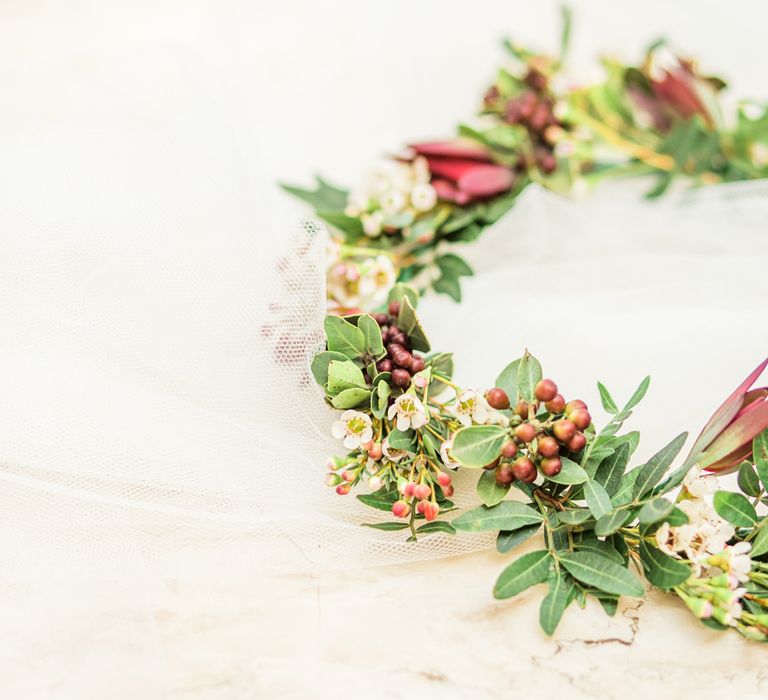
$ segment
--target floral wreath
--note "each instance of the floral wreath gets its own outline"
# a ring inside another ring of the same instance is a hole
[[[768,395],[768,388],[752,388],[768,362],[764,360],[713,414],[680,467],[668,473],[688,434],[681,433],[644,463],[630,467],[640,434],[621,430],[651,384],[647,376],[622,407],[601,383],[596,384],[609,422],[598,431],[583,400],[567,400],[529,352],[507,365],[485,393],[454,384],[452,354],[432,351],[416,312],[420,293],[430,290],[461,300],[460,277],[473,274],[469,264],[449,250],[451,243],[472,241],[508,211],[530,183],[573,195],[608,177],[650,175],[657,181],[647,197],[659,197],[676,178],[700,185],[768,176],[768,108],[744,101],[726,120],[718,99],[725,82],[700,75],[692,61],[674,58],[663,63],[664,42],[653,43],[640,67],[605,60],[606,80],[593,86],[568,86],[563,77],[571,21],[566,11],[560,57],[541,56],[505,41],[516,67],[502,70],[486,93],[476,126],[460,126],[458,140],[415,144],[388,163],[362,186],[347,192],[318,178],[316,189],[284,188],[312,205],[333,230],[327,279],[329,315],[325,319],[326,349],[315,356],[310,369],[330,405],[341,412],[331,430],[349,452],[329,459],[328,485],[344,496],[360,485],[368,489],[356,497],[365,505],[395,517],[366,526],[406,533],[410,542],[432,533],[495,532],[497,551],[506,553],[543,530],[544,547],[519,556],[500,573],[493,590],[495,598],[509,598],[537,583],[549,587],[540,607],[540,626],[551,635],[569,604],[595,597],[609,615],[615,614],[620,596],[644,596],[645,587],[633,568],[657,588],[678,597],[696,617],[712,629],[734,629],[749,640],[768,641]],[[452,473],[459,468],[478,471],[477,494],[481,504],[454,517]],[[738,491],[719,490],[715,475],[738,471]]]

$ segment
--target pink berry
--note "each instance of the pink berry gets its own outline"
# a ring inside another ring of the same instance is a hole
[[[404,487],[402,492],[404,496],[409,497],[413,497],[414,495],[416,485],[412,482],[407,482]]]
[[[402,500],[397,500],[393,505],[391,510],[393,514],[397,517],[404,518],[408,516],[410,512],[410,508],[409,504]]]
[[[416,499],[421,500],[429,498],[431,494],[431,488],[426,484],[421,483],[415,486],[413,490],[413,495]]]
[[[437,518],[440,509],[438,503],[427,502],[424,509],[424,516],[427,521],[431,521]]]
[[[440,472],[437,478],[439,483],[441,487],[445,487],[451,484],[451,476],[444,472]]]

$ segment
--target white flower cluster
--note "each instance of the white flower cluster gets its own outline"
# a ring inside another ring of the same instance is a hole
[[[327,297],[343,309],[376,308],[385,303],[389,290],[395,285],[397,274],[392,260],[389,256],[382,254],[375,257],[359,259],[342,259],[341,248],[335,241],[329,245],[328,255],[329,265],[326,273]]]
[[[437,202],[437,193],[430,183],[430,174],[426,159],[419,157],[412,162],[388,161],[384,163],[359,187],[350,193],[345,211],[346,215],[360,218],[365,235],[376,238],[389,226],[398,229],[408,224],[416,214],[428,211],[434,208]]]

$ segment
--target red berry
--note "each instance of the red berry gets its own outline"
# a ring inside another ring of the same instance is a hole
[[[431,488],[426,484],[422,483],[415,486],[413,493],[414,497],[419,500],[423,500],[429,498],[431,494]]]
[[[517,438],[523,442],[528,443],[534,439],[536,434],[536,430],[532,424],[528,423],[523,423],[516,427],[514,431]]]
[[[426,502],[423,513],[427,521],[431,521],[437,518],[440,508],[438,504],[430,502]]]
[[[407,335],[406,335],[401,331],[393,335],[390,332],[390,341],[407,347],[411,344],[410,343]]]
[[[351,488],[351,484],[347,483],[344,483],[337,486],[335,490],[338,495],[346,495],[350,492]]]
[[[391,360],[385,358],[376,363],[376,367],[378,371],[382,373],[385,372],[390,372],[393,370],[394,366]]]
[[[407,370],[398,368],[392,371],[392,382],[397,386],[403,388],[409,385],[411,380],[411,375]]]
[[[566,404],[564,397],[560,394],[557,394],[553,399],[545,403],[546,409],[552,414],[557,414],[563,412],[565,408]]]
[[[410,368],[412,363],[412,357],[411,353],[406,350],[401,351],[393,354],[393,358],[394,364],[405,369]]]
[[[438,482],[441,487],[445,487],[451,484],[451,479],[450,475],[444,472],[440,472],[437,477]]]
[[[556,384],[550,379],[544,379],[536,383],[534,390],[534,396],[540,401],[549,401],[555,398],[558,392]]]
[[[486,394],[486,400],[491,407],[497,410],[502,410],[510,408],[510,401],[508,395],[503,389],[496,387],[489,390]]]
[[[571,412],[569,418],[579,430],[584,430],[591,424],[591,416],[586,409],[578,408]]]
[[[552,477],[557,475],[561,471],[562,467],[561,460],[557,457],[548,457],[541,460],[540,469],[543,475],[547,477]]]
[[[497,458],[492,462],[488,464],[483,467],[485,470],[490,470],[494,469],[498,466],[500,462],[500,458]]]
[[[388,311],[390,315],[394,317],[398,316],[400,308],[400,301],[393,301],[388,303]]]
[[[403,518],[407,517],[410,512],[410,508],[409,504],[402,500],[397,500],[392,506],[392,513],[397,517]]]
[[[503,446],[501,451],[502,457],[509,459],[514,458],[518,451],[517,445],[514,442],[510,441]]]
[[[559,447],[557,441],[553,438],[549,436],[544,436],[538,440],[538,453],[544,457],[553,457],[559,454]]]
[[[562,443],[568,443],[572,438],[576,432],[576,427],[573,422],[567,419],[562,419],[555,422],[553,431],[557,439]]]
[[[523,401],[519,401],[516,405],[515,409],[515,413],[519,415],[522,419],[527,419],[528,415],[528,404]]]
[[[507,464],[501,464],[495,471],[495,480],[498,485],[509,485],[516,479],[512,467]]]
[[[389,322],[389,316],[384,313],[377,313],[372,316],[379,326],[383,326]]]
[[[582,450],[585,446],[587,441],[583,433],[578,432],[574,434],[574,435],[568,443],[568,447],[569,451],[574,452],[578,452]]]
[[[583,401],[579,400],[574,400],[567,403],[565,407],[565,412],[568,417],[575,410],[580,408],[586,410],[588,407]]]
[[[528,457],[519,457],[512,465],[512,470],[515,478],[526,483],[532,483],[536,478],[536,468],[533,462]]]
[[[425,361],[421,357],[412,356],[412,360],[410,370],[415,373],[423,371],[425,368]]]

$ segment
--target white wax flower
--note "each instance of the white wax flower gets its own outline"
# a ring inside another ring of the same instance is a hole
[[[465,426],[470,426],[474,423],[481,424],[485,423],[489,410],[483,397],[478,393],[472,390],[464,390],[457,398],[454,407],[454,411],[460,423]]]
[[[404,431],[410,428],[417,429],[423,426],[428,422],[428,418],[422,402],[414,395],[406,393],[398,397],[388,411],[388,417],[391,421],[396,418],[396,425],[398,430]]]
[[[341,414],[340,418],[332,426],[332,433],[335,438],[344,440],[343,444],[348,449],[354,449],[360,447],[361,444],[369,442],[373,436],[372,424],[369,416],[361,412],[353,410],[347,410]]]

